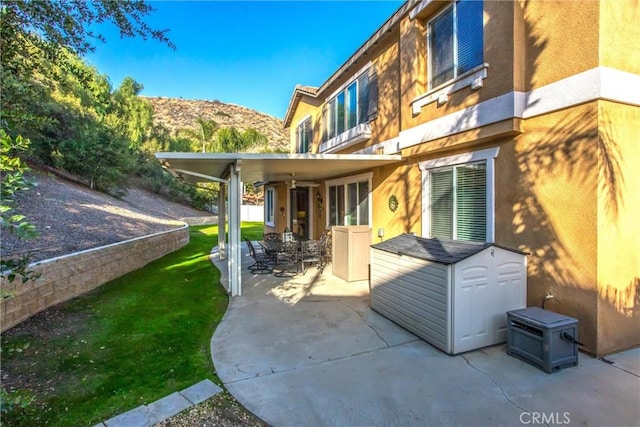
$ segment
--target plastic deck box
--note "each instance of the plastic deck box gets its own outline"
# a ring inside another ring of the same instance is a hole
[[[578,365],[578,320],[573,318],[536,307],[531,307],[507,312],[508,321],[507,354],[517,357],[540,368],[546,372],[551,373],[567,367]]]

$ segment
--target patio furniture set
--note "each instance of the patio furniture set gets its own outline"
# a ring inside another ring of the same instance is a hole
[[[278,277],[293,277],[301,272],[305,274],[309,267],[314,265],[322,272],[324,268],[331,258],[331,235],[327,232],[322,234],[321,238],[317,240],[303,238],[295,233],[287,232],[283,233],[265,233],[262,240],[258,242],[258,247],[249,239],[245,238],[250,255],[255,262],[247,268],[254,274],[273,274]]]

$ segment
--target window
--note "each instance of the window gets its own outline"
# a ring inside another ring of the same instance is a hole
[[[275,207],[274,188],[266,188],[265,191],[264,203],[265,209],[265,224],[272,227],[275,226],[275,210],[274,205]]]
[[[435,170],[430,172],[430,221],[431,227],[429,236],[452,239],[474,241],[485,241],[486,237],[486,176],[484,163],[476,163]]]
[[[497,147],[426,161],[419,163],[423,174],[423,216],[422,220],[423,236],[429,237],[486,242],[493,242],[495,237],[494,214],[495,209],[494,180],[494,160],[500,151]]]
[[[306,153],[310,151],[311,145],[312,134],[311,123],[311,118],[309,117],[297,126],[296,131],[296,149],[298,153]]]
[[[338,92],[333,98],[329,100],[323,109],[323,142],[336,137],[346,131],[369,121],[369,76],[367,70],[365,72],[343,89]]]
[[[369,174],[349,178],[328,182],[328,225],[368,225],[370,222],[369,212],[370,196],[370,176]]]
[[[428,24],[429,73],[429,81],[430,89],[439,86],[471,70],[483,62],[483,1],[467,0],[457,0]]]

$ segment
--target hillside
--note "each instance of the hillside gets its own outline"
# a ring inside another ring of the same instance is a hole
[[[154,111],[153,119],[156,124],[160,124],[173,133],[180,129],[193,127],[197,118],[216,121],[221,127],[234,127],[242,132],[249,128],[254,128],[268,137],[270,149],[288,151],[288,136],[283,129],[281,120],[272,116],[238,105],[228,104],[218,101],[180,99],[160,97],[144,97],[152,104]]]
[[[155,194],[139,188],[130,188],[127,196],[123,199],[118,199],[78,184],[44,170],[34,169],[29,175],[37,181],[37,186],[17,196],[16,201],[15,212],[25,215],[38,229],[39,235],[36,239],[24,241],[16,239],[14,235],[4,232],[1,236],[1,252],[3,257],[21,256],[31,252],[31,261],[38,261],[129,239],[176,228],[183,222],[191,224],[217,223],[217,218],[210,213],[201,211],[169,201]]]

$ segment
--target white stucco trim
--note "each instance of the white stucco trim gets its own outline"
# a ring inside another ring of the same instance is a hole
[[[494,147],[486,149],[424,161],[419,163],[419,167],[422,173],[422,233],[423,237],[431,237],[429,232],[430,228],[430,170],[437,168],[457,165],[481,161],[485,161],[486,184],[486,242],[495,242],[495,159],[499,154],[499,147]]]
[[[511,118],[515,116],[517,99],[515,91],[478,104],[414,127],[400,133],[400,142],[398,147],[400,150],[429,141],[463,132],[469,130],[474,129]]]
[[[311,119],[312,117],[312,115],[311,114],[307,114],[297,122],[296,127],[297,128],[301,125],[306,121]]]
[[[606,67],[598,67],[544,86],[526,93],[526,99],[522,118],[529,118],[577,105],[602,99],[633,105],[640,105],[640,75],[630,73]]]
[[[367,140],[371,138],[371,125],[368,123],[361,123],[333,138],[332,138],[321,144],[318,151],[321,153],[333,153],[339,150],[341,150],[353,145]]]
[[[484,63],[467,72],[448,83],[443,86],[437,87],[425,93],[418,96],[412,100],[412,113],[415,115],[419,114],[423,106],[436,102],[441,105],[447,102],[449,95],[470,86],[472,90],[477,90],[484,86],[483,80],[487,78],[487,71],[489,64]]]
[[[604,67],[598,67],[528,92],[514,91],[400,132],[398,150],[459,133],[513,118],[530,118],[601,99],[637,106],[640,105],[640,75]]]
[[[400,137],[395,137],[388,140],[383,141],[379,143],[364,148],[360,150],[355,151],[354,154],[376,154],[397,153],[400,151],[398,145],[400,141]]]

